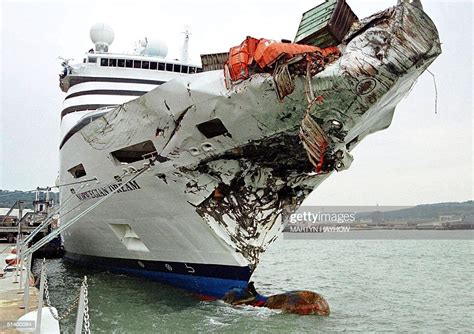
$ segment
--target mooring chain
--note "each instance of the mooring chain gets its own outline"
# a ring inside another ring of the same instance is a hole
[[[45,303],[49,310],[51,314],[55,319],[59,321],[63,320],[69,316],[76,308],[78,304],[79,300],[79,295],[75,298],[74,299],[66,310],[64,314],[60,315],[56,315],[52,308],[52,306],[50,300],[48,284],[48,280],[45,274],[44,290],[45,288],[44,292],[46,303]]]
[[[85,276],[82,284],[84,288],[84,315],[83,319],[84,321],[83,325],[84,331],[86,334],[90,334],[91,333],[90,326],[90,321],[88,303],[88,290],[87,277]]]
[[[48,282],[46,274],[46,271],[44,271],[44,292],[46,303],[45,303],[49,310],[51,314],[57,321],[61,321],[68,317],[78,306],[80,298],[80,294],[74,299],[65,312],[61,315],[56,315],[52,308],[50,300]],[[87,277],[84,277],[84,281],[83,281],[82,285],[84,289],[84,310],[83,321],[84,319],[83,327],[85,334],[91,334],[90,325],[90,321],[88,303],[88,292]]]

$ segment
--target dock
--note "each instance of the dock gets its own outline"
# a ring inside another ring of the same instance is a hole
[[[8,334],[13,333],[35,332],[36,317],[39,299],[39,292],[37,288],[30,285],[28,292],[28,312],[25,316],[24,299],[25,284],[29,284],[29,270],[22,266],[22,272],[18,271],[18,275],[15,268],[7,269],[5,260],[10,253],[11,248],[16,246],[13,244],[1,244],[0,263],[0,271],[3,275],[0,279],[0,333],[4,333]],[[50,314],[48,308],[43,308],[41,319],[41,333],[59,333],[59,324]]]
[[[5,260],[10,252],[11,247],[15,247],[15,244],[0,244],[2,247],[2,251],[0,254],[1,272],[3,272],[3,276],[0,280],[0,332],[5,333],[22,333],[16,330],[14,324],[18,319],[24,315],[23,300],[23,290],[20,291],[20,275],[16,276],[16,270],[3,270],[6,264]],[[34,287],[30,287],[29,292],[29,310],[36,310],[38,303],[38,290]],[[26,270],[23,270],[23,278],[22,287],[27,281]]]

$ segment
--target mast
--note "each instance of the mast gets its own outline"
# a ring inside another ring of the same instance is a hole
[[[185,35],[183,46],[182,48],[181,61],[185,63],[188,63],[188,58],[189,58],[188,54],[189,42],[190,33],[188,28],[187,26],[184,32],[183,32]]]

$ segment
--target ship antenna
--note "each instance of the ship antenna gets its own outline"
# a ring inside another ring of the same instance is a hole
[[[188,51],[190,34],[192,34],[189,32],[189,28],[187,25],[185,28],[185,31],[183,32],[185,36],[183,45],[182,49],[181,60],[182,62],[187,63],[188,61]]]

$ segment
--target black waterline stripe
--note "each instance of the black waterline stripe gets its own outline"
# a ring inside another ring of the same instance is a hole
[[[248,281],[252,273],[251,269],[247,266],[243,267],[237,266],[211,264],[191,263],[160,261],[154,261],[127,259],[102,257],[66,252],[65,257],[71,260],[93,265],[111,267],[142,270],[169,273],[208,277],[220,278],[227,279],[244,280]]]
[[[102,90],[90,90],[73,93],[67,96],[66,96],[65,100],[71,98],[86,95],[121,95],[136,96],[140,96],[148,92],[147,91],[143,91],[121,90],[114,90],[104,89]]]

